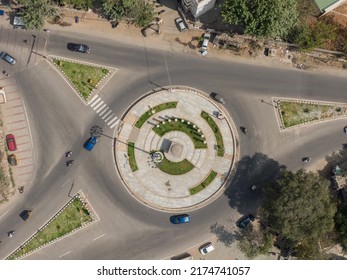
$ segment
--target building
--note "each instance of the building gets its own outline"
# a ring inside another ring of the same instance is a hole
[[[324,14],[336,8],[345,2],[347,0],[315,0],[316,3],[321,13]]]
[[[182,0],[181,2],[184,10],[187,12],[188,11],[190,11],[194,18],[197,18],[208,11],[214,7],[216,0]]]

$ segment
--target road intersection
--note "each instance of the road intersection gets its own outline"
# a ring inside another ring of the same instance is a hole
[[[329,121],[280,132],[272,101],[273,97],[305,98],[324,101],[345,102],[347,82],[344,77],[239,63],[199,57],[180,53],[106,40],[102,41],[96,37],[78,35],[79,39],[91,46],[91,53],[86,56],[68,52],[66,45],[75,34],[56,32],[51,32],[47,49],[48,55],[55,55],[115,67],[119,69],[112,79],[105,85],[92,102],[93,106],[85,106],[64,81],[40,55],[33,55],[30,64],[26,67],[27,57],[29,52],[22,42],[29,32],[1,28],[1,48],[12,52],[19,62],[10,73],[14,75],[28,112],[28,118],[32,133],[35,158],[35,174],[29,190],[25,195],[0,208],[0,240],[4,240],[0,250],[0,258],[4,258],[26,240],[70,199],[70,195],[82,190],[100,218],[98,222],[46,248],[26,257],[26,259],[159,259],[184,252],[186,248],[204,241],[212,236],[211,226],[216,223],[234,223],[242,214],[255,213],[261,197],[249,191],[249,186],[255,183],[260,185],[274,176],[282,165],[292,170],[304,167],[301,157],[309,154],[312,160],[307,167],[313,166],[328,154],[341,148],[346,139],[342,131],[345,120]],[[115,122],[136,99],[154,88],[174,85],[190,86],[208,93],[218,91],[226,101],[225,108],[231,116],[237,128],[241,126],[248,128],[248,136],[239,132],[240,159],[232,181],[227,191],[212,203],[191,213],[193,222],[187,227],[169,225],[169,214],[151,209],[141,204],[128,193],[116,173],[112,151]],[[92,153],[86,153],[82,146],[89,134],[89,129],[95,125],[102,127],[103,135]],[[76,164],[69,168],[65,167],[64,154],[68,150],[73,150]],[[29,223],[21,221],[18,215],[24,208],[33,209],[33,216]],[[38,54],[42,52],[45,44],[45,34],[37,34],[37,46],[33,49]],[[16,229],[16,238],[6,239],[6,229]],[[114,115],[107,123],[104,117],[110,109]],[[2,62],[1,67],[9,67]]]

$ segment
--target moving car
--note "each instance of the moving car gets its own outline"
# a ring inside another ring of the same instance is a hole
[[[245,228],[255,220],[255,217],[252,215],[250,214],[246,216],[241,219],[237,224],[237,225],[240,229],[244,229]]]
[[[182,19],[183,18],[178,17],[180,18],[176,18],[175,20],[175,24],[176,22],[177,27],[179,30],[181,32],[185,30],[186,30],[186,28],[184,23]]]
[[[25,221],[29,220],[30,219],[32,215],[32,211],[30,210],[23,210],[20,214],[19,216]]]
[[[204,37],[202,44],[202,50],[206,50],[208,46],[208,44],[210,40],[210,35],[209,33],[205,33],[203,39]]]
[[[69,43],[68,42],[67,47],[69,50],[83,53],[89,53],[90,51],[90,47],[84,44]]]
[[[311,161],[311,158],[309,157],[303,157],[302,160],[303,162],[307,162]]]
[[[223,98],[220,94],[214,92],[213,91],[210,95],[211,98],[222,104],[225,104],[225,102]]]
[[[9,134],[7,135],[6,136],[6,140],[7,146],[9,151],[16,151],[17,149],[15,138],[13,134]]]
[[[345,126],[344,129],[345,134],[347,134],[347,126]]]
[[[15,63],[16,65],[16,59],[7,53],[5,52],[1,52],[0,55],[1,58],[10,64],[14,65]]]
[[[175,215],[170,217],[170,221],[172,224],[176,224],[189,223],[190,221],[190,216],[187,214],[182,214],[178,215]]]
[[[207,243],[206,245],[202,246],[199,250],[202,255],[205,255],[211,252],[215,249],[212,243]]]
[[[91,137],[85,142],[84,147],[86,150],[91,151],[94,147],[97,142],[97,138],[95,137]]]

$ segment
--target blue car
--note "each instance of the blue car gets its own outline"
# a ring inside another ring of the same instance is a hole
[[[94,147],[97,142],[97,138],[95,137],[91,137],[85,142],[84,147],[86,150],[91,151]]]
[[[190,221],[190,216],[187,214],[182,214],[178,215],[175,215],[170,217],[170,221],[172,224],[176,224],[189,223]]]

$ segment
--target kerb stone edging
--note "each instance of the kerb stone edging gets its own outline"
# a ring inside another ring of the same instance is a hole
[[[211,203],[217,199],[227,188],[232,180],[232,174],[235,174],[235,167],[238,165],[234,163],[239,157],[239,153],[237,149],[239,146],[235,134],[237,131],[236,127],[235,127],[231,117],[227,110],[209,97],[203,92],[193,88],[186,86],[180,86],[172,85],[174,86],[156,88],[146,93],[138,98],[127,107],[121,118],[122,123],[125,117],[134,105],[149,96],[155,93],[162,91],[166,91],[173,92],[176,90],[182,90],[196,94],[203,98],[209,102],[213,103],[223,114],[228,121],[227,122],[233,138],[233,148],[232,163],[227,175],[225,176],[224,181],[221,185],[219,189],[214,194],[202,201],[197,204],[188,207],[180,208],[176,208],[174,212],[192,211],[207,205]],[[117,137],[121,128],[122,124],[119,124],[117,131],[115,129],[114,136],[113,152],[114,154],[114,164],[120,179],[126,187],[127,191],[138,200],[142,203],[151,208],[157,210],[161,210],[167,212],[172,212],[172,209],[161,208],[157,207],[153,207],[147,202],[142,200],[132,192],[125,181],[124,181],[118,166],[116,158],[116,149]]]
[[[30,255],[66,237],[82,229],[88,225],[92,224],[99,221],[100,220],[93,208],[91,212],[91,210],[88,206],[92,208],[89,202],[88,204],[87,201],[82,191],[80,190],[77,194],[70,199],[63,207],[36,232],[30,237],[18,248],[9,255],[6,259],[10,257],[16,253],[20,250],[34,238],[38,233],[44,229],[54,220],[60,215],[63,210],[67,207],[76,199],[80,199],[84,206],[89,212],[92,220],[81,225],[80,227],[73,230],[53,240],[52,240],[45,244],[25,254],[18,258],[16,259],[20,259],[22,258]]]
[[[289,98],[273,98],[273,100],[276,100],[277,112],[279,116],[281,124],[280,128],[280,132],[285,130],[304,126],[308,124],[332,120],[336,119],[345,118],[347,117],[347,113],[339,116],[321,119],[315,120],[310,121],[288,127],[285,127],[283,119],[281,112],[281,104],[280,106],[281,101],[286,102],[298,103],[303,104],[317,105],[338,106],[342,106],[347,108],[347,103],[335,102],[319,101],[315,101],[303,99]]]

